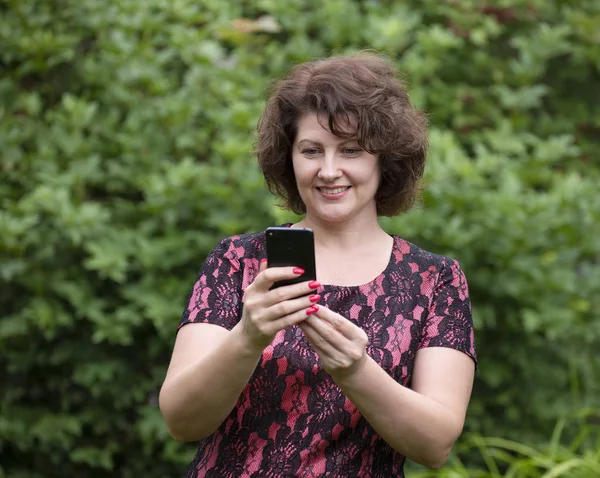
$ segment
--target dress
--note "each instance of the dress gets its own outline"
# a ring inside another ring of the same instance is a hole
[[[319,364],[318,358],[298,326],[293,326],[278,333],[271,345],[265,349],[257,367],[233,410],[215,433],[201,441],[197,453],[186,474],[187,478],[212,477],[216,478],[345,477],[386,478],[403,476],[404,457],[384,442]],[[320,302],[362,328],[368,335],[367,353],[399,383],[410,387],[414,358],[418,348],[437,346],[450,347],[464,352],[476,361],[470,303],[466,280],[457,262],[449,258],[429,253],[397,236],[392,236],[395,242],[387,269],[369,284],[351,287],[324,285],[317,291],[322,297]],[[205,261],[190,296],[179,326],[192,322],[217,324],[231,330],[240,319],[244,291],[257,275],[260,259],[265,257],[265,232],[232,237],[222,240]]]

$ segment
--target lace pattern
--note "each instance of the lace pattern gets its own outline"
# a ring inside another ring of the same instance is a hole
[[[186,477],[351,477],[403,477],[404,458],[383,441],[321,367],[317,356],[298,327],[292,327],[278,333],[272,344],[265,349],[254,373],[231,413],[216,432],[201,442]],[[323,296],[320,303],[339,313],[365,330],[369,338],[367,353],[399,383],[409,387],[416,351],[425,347],[449,347],[463,352],[476,360],[470,304],[466,279],[458,263],[450,258],[431,254],[394,235],[393,251],[387,269],[372,282],[361,286],[347,287],[325,285],[317,292]],[[223,239],[207,258],[194,285],[179,326],[192,322],[212,323],[231,330],[240,319],[245,290],[257,275],[260,261],[265,255],[264,232]]]

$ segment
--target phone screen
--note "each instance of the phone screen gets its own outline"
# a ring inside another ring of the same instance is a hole
[[[296,278],[277,282],[272,286],[274,288],[305,281],[316,280],[316,273],[314,243],[314,239],[313,230],[306,228],[272,227],[266,229],[266,243],[268,267],[279,267],[286,266],[301,267],[306,273]]]

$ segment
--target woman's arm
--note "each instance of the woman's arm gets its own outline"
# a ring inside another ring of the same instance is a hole
[[[260,272],[253,283],[247,289],[241,320],[230,331],[217,325],[201,323],[190,323],[181,328],[177,337],[168,371],[159,396],[160,409],[172,436],[179,441],[192,441],[199,440],[213,433],[231,412],[255,368],[265,347],[270,344],[278,331],[305,320],[308,316],[306,311],[314,304],[316,296],[305,296],[320,284],[306,282],[270,290],[274,282],[295,277],[301,272],[290,267],[265,269],[266,265],[262,263]]]
[[[419,350],[416,355],[413,373],[412,390],[400,385],[366,354],[367,337],[364,331],[341,316],[321,306],[318,312],[300,325],[318,354],[324,367],[348,398],[383,439],[398,452],[418,463],[433,468],[438,468],[444,464],[452,447],[462,430],[474,376],[474,364],[472,359],[463,353],[452,349],[436,347]]]
[[[177,336],[170,365],[159,396],[159,403],[161,411],[172,436],[179,442],[199,440],[213,433],[230,413],[255,369],[262,352],[259,348],[252,348],[237,325],[231,332],[222,327],[210,324],[188,324],[180,330]]]
[[[439,468],[445,463],[454,444],[462,431],[474,376],[474,361],[464,353],[451,349],[438,347],[420,350],[417,354],[413,375],[413,389],[406,388],[398,383],[367,355],[364,365],[353,375],[333,377],[340,388],[382,438],[397,451],[418,463],[431,468]]]

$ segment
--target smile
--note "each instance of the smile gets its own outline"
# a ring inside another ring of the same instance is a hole
[[[344,192],[350,188],[350,186],[346,186],[342,187],[332,188],[320,187],[316,188],[321,192],[327,194],[338,194]]]

